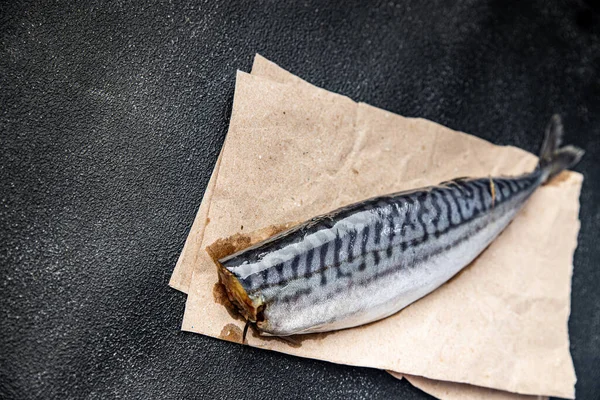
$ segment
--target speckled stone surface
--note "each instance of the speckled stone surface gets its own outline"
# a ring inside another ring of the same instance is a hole
[[[587,149],[587,156],[576,169],[586,175],[581,198],[581,229],[573,279],[572,313],[569,324],[579,399],[600,398],[600,247],[597,243],[600,220],[600,13],[594,3],[582,1],[542,1],[390,2],[254,1],[158,2],[152,5],[121,1],[92,4],[62,0],[2,3],[0,13],[0,399],[90,398],[202,398],[421,399],[429,396],[381,371],[346,367],[248,348],[179,331],[186,296],[167,287],[167,282],[187,235],[227,130],[236,69],[249,70],[256,51],[314,84],[402,115],[423,117],[498,143],[515,145],[536,153],[541,141],[540,132],[553,112],[562,112],[569,142]]]

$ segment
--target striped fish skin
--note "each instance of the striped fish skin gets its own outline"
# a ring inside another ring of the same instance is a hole
[[[584,152],[573,147],[559,148],[562,124],[555,117],[548,129],[538,168],[532,172],[518,177],[458,179],[435,186],[378,197],[348,206],[318,217],[247,249],[219,260],[218,270],[220,280],[226,287],[229,297],[243,315],[264,335],[284,336],[344,329],[375,321],[393,314],[439,287],[476,258],[506,227],[538,187],[563,169],[578,162]]]

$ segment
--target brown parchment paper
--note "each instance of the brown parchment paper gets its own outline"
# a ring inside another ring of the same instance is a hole
[[[457,279],[393,317],[375,324],[304,341],[301,347],[293,348],[283,343],[251,337],[249,344],[294,354],[349,364],[391,369],[438,379],[462,382],[520,392],[572,396],[574,374],[569,354],[566,321],[568,317],[571,259],[576,242],[578,201],[581,176],[571,173],[535,194],[527,208],[489,250]],[[479,139],[455,132],[428,121],[403,118],[310,86],[284,84],[240,74],[238,78],[233,117],[207,216],[211,221],[206,227],[202,243],[206,244],[239,231],[242,220],[247,230],[275,223],[306,218],[346,203],[381,193],[434,183],[457,176],[522,172],[535,164],[535,158],[518,149],[497,147]],[[225,325],[233,322],[221,306],[215,305],[211,289],[217,277],[210,262],[200,250],[183,325],[183,329],[218,336]],[[546,232],[557,227],[562,235],[548,239]],[[531,243],[537,237],[548,243]],[[514,228],[520,220],[524,228]]]

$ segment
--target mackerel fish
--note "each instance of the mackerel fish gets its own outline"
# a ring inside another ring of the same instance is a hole
[[[584,151],[573,146],[561,147],[562,125],[559,116],[553,116],[547,129],[538,164],[534,171],[513,177],[458,178],[438,185],[371,198],[316,217],[244,250],[218,260],[219,280],[225,287],[229,299],[249,324],[254,325],[261,335],[282,336],[330,331],[353,327],[379,320],[391,315],[430,293],[450,279],[476,258],[506,228],[536,189],[565,169],[575,165],[582,157]]]

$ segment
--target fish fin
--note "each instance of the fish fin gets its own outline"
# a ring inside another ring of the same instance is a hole
[[[555,113],[552,117],[547,127],[543,144],[540,153],[540,158],[538,166],[542,173],[542,182],[546,182],[551,179],[562,171],[575,165],[580,161],[584,153],[583,149],[573,146],[568,146],[560,147],[563,135],[563,127],[560,116]]]
[[[249,328],[251,324],[251,321],[249,320],[247,320],[243,330],[242,339],[242,344],[247,344],[246,339],[247,333]]]
[[[294,338],[294,336],[277,336],[277,338],[281,340],[287,344],[292,347],[300,347],[301,345],[301,341],[297,339]]]
[[[490,189],[490,193],[492,198],[492,202],[491,203],[493,209],[495,205],[496,192],[495,187],[494,181],[493,183],[493,179],[490,175],[489,179]]]
[[[443,185],[456,184],[456,183],[471,179],[471,177],[468,177],[464,176],[466,177],[461,177],[441,182],[440,185]]]

